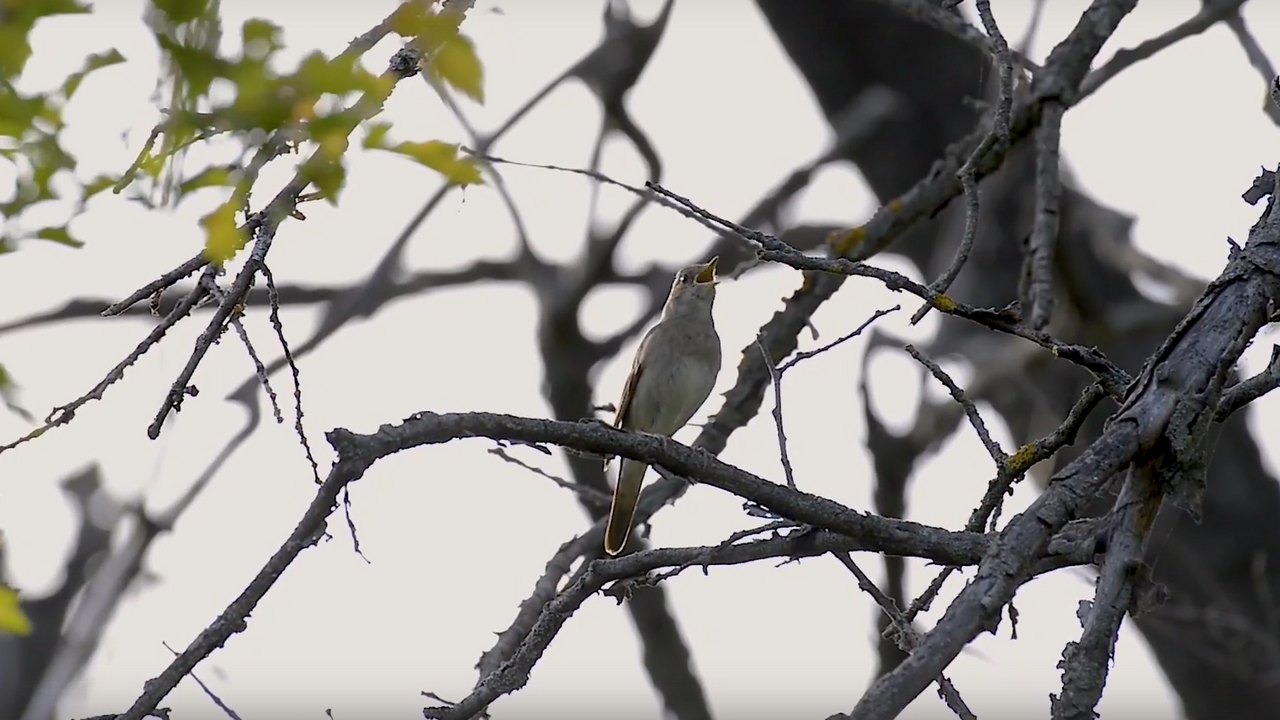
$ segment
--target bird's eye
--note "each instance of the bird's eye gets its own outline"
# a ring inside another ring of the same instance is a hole
[[[687,273],[680,273],[679,278],[680,283],[686,285],[690,284],[691,280],[691,276]]]

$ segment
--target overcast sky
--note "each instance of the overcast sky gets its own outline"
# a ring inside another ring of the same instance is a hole
[[[229,644],[197,668],[197,674],[246,718],[289,707],[301,716],[355,718],[377,708],[416,718],[426,690],[456,700],[471,690],[478,656],[509,623],[558,545],[586,525],[570,493],[486,453],[486,442],[468,441],[403,453],[377,464],[351,491],[366,562],[355,554],[340,515],[329,525],[334,539],[302,554]],[[1242,241],[1257,212],[1239,199],[1260,166],[1276,164],[1280,133],[1261,113],[1265,88],[1226,29],[1216,28],[1126,72],[1066,116],[1062,155],[1083,187],[1100,201],[1135,217],[1136,245],[1206,279],[1222,268],[1228,235]],[[739,216],[790,170],[819,154],[831,138],[812,98],[749,0],[683,0],[630,105],[664,159],[666,186],[727,217]],[[208,316],[186,321],[75,422],[0,458],[0,515],[13,581],[34,596],[54,589],[76,520],[56,483],[95,461],[113,493],[159,511],[178,496],[245,421],[244,409],[222,399],[253,370],[238,341],[214,347],[195,377],[201,391],[153,442],[144,430]],[[488,410],[545,417],[532,296],[521,287],[488,284],[390,304],[372,320],[352,323],[301,364],[307,426],[324,468],[332,457],[321,433],[337,425],[365,432],[419,410]],[[767,563],[683,574],[665,584],[717,717],[770,710],[813,719],[852,707],[875,671],[873,606],[842,566],[825,556],[777,568]],[[181,650],[236,595],[293,527],[315,489],[290,423],[258,431],[146,561],[151,578],[126,599],[63,716],[121,711],[173,657],[162,643]],[[87,245],[78,251],[34,242],[0,259],[0,323],[55,306],[74,296],[119,298],[193,254],[203,240],[196,220],[222,199],[208,190],[169,213],[101,195],[72,229]],[[151,97],[158,55],[135,0],[111,0],[90,15],[40,23],[24,88],[54,86],[90,52],[116,46],[130,61],[92,76],[66,113],[80,179],[127,168],[158,116]],[[311,204],[306,222],[286,221],[269,256],[278,282],[323,285],[361,279],[438,182],[435,174],[388,154],[356,154],[339,207]],[[983,636],[948,671],[978,715],[1004,710],[1043,716],[1061,680],[1055,666],[1064,643],[1079,635],[1075,606],[1093,592],[1084,572],[1064,571],[1032,582],[1018,594],[1019,638]],[[465,23],[487,68],[486,105],[466,108],[479,127],[491,126],[594,45],[600,36],[600,1],[480,2]],[[524,717],[572,701],[584,710],[629,703],[658,715],[628,615],[609,598],[595,596],[565,625],[525,689],[494,704],[499,717]],[[796,367],[785,380],[791,454],[799,486],[861,509],[870,508],[871,471],[864,453],[831,452],[865,438],[857,389],[863,346],[853,343]],[[85,392],[147,332],[147,321],[92,319],[0,336],[0,359],[22,386],[22,402],[38,415]],[[512,252],[511,220],[490,187],[452,194],[417,234],[407,256],[412,268],[451,268]],[[334,54],[395,7],[389,0],[358,3],[222,0],[227,50],[234,51],[244,19],[263,16],[285,27],[285,66],[315,48]],[[964,428],[915,475],[909,499],[911,519],[959,528],[993,472],[980,443]],[[587,91],[572,84],[559,91],[497,147],[499,155],[525,161],[585,166],[600,112]],[[554,260],[574,257],[584,232],[585,180],[540,170],[509,168],[504,171],[539,252]],[[706,420],[733,381],[739,353],[800,279],[790,268],[771,268],[722,286],[715,312],[726,356],[717,390],[693,421]],[[712,544],[753,523],[733,496],[699,485],[658,517],[651,536],[655,546]],[[1140,637],[1126,625],[1100,711],[1105,716],[1140,707],[1152,717],[1171,716],[1177,705]],[[627,267],[692,260],[710,241],[705,230],[671,212],[650,207],[620,252]],[[827,168],[788,212],[797,221],[862,222],[876,207],[854,169]],[[466,139],[423,83],[404,82],[386,107],[397,140]],[[867,280],[853,280],[814,317],[823,342],[849,331],[877,309],[904,301]],[[872,363],[875,408],[902,429],[918,399],[914,370],[899,358]],[[1141,3],[1101,54],[1100,61],[1195,14],[1195,0]],[[781,482],[768,400],[759,417],[731,439],[724,459]],[[584,318],[589,333],[607,335],[637,312],[639,295],[614,289],[591,297]],[[1073,26],[1086,1],[1053,0],[1031,55],[1039,60]],[[1280,8],[1253,1],[1246,15],[1263,47],[1280,59]],[[212,715],[212,707],[195,684],[186,680],[163,703],[181,717]],[[600,374],[596,399],[612,403],[630,364],[634,343]],[[604,169],[621,180],[640,183],[643,169],[627,149],[611,145]],[[1021,37],[1031,3],[993,3],[1007,37]],[[256,196],[271,196],[292,172],[296,157],[285,157],[261,177]],[[880,325],[903,339],[928,338],[937,316],[908,329],[904,312]],[[245,322],[267,359],[279,354],[264,313]],[[303,339],[318,319],[310,309],[282,313],[288,336]],[[904,717],[948,717],[935,693],[926,690]],[[1255,427],[1275,427],[1280,401],[1264,399],[1250,413]],[[368,68],[380,71],[399,43],[390,37],[365,56]],[[6,441],[30,429],[20,418],[0,411],[0,437]],[[936,571],[912,562],[908,587],[917,594]],[[955,578],[924,622],[931,625],[964,581]],[[1028,485],[1006,503],[1006,519],[1035,497]],[[526,452],[523,459],[563,473],[561,460]],[[606,207],[616,210],[631,198],[605,189]],[[874,262],[914,275],[903,261],[884,256]],[[1265,360],[1271,342],[1257,342],[1249,361]],[[879,558],[863,554],[862,565],[880,578]],[[998,439],[1011,446],[997,418],[988,414]],[[660,3],[647,0],[635,6],[647,18]],[[228,156],[193,153],[192,163]]]

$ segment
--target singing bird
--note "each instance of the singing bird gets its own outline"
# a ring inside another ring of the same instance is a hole
[[[638,349],[617,408],[615,426],[624,430],[671,436],[688,422],[706,400],[714,386],[721,364],[721,344],[714,325],[712,311],[715,295],[717,258],[713,257],[708,263],[686,266],[676,273],[659,322],[645,335]],[[620,553],[629,537],[634,513],[648,464],[624,458],[621,462],[604,541],[605,552],[611,556]]]

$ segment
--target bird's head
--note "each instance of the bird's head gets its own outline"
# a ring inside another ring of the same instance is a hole
[[[682,268],[676,273],[664,311],[664,315],[701,311],[709,313],[715,297],[715,287],[718,282],[716,275],[717,256],[704,263],[693,264]]]

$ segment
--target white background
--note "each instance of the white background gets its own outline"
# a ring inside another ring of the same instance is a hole
[[[340,515],[329,524],[334,539],[304,553],[251,616],[248,628],[196,669],[245,718],[288,709],[300,716],[354,718],[377,710],[417,718],[424,690],[459,699],[477,681],[472,665],[509,621],[558,545],[586,525],[571,494],[485,453],[484,441],[410,451],[377,464],[353,489],[354,515],[368,564],[354,553]],[[1100,200],[1136,217],[1137,245],[1205,279],[1221,270],[1228,234],[1242,241],[1257,212],[1239,199],[1260,165],[1276,165],[1280,135],[1261,112],[1265,85],[1221,26],[1132,68],[1066,116],[1062,153],[1083,187]],[[664,158],[666,185],[724,216],[737,217],[786,173],[821,152],[831,138],[810,96],[753,4],[744,0],[682,1],[629,106]],[[159,511],[177,497],[246,418],[222,397],[252,370],[241,346],[232,336],[213,349],[194,378],[201,392],[153,443],[144,430],[208,317],[187,320],[75,422],[0,458],[0,513],[12,580],[33,596],[53,590],[77,520],[56,484],[68,474],[97,461],[113,494]],[[337,425],[365,432],[419,410],[489,410],[543,417],[532,295],[519,285],[486,284],[390,304],[372,320],[352,323],[302,363],[307,428],[324,467],[332,457],[321,433]],[[874,672],[874,608],[846,570],[828,556],[776,568],[769,564],[686,573],[665,584],[716,716],[822,717],[852,707]],[[146,560],[151,579],[126,597],[84,679],[61,708],[65,717],[121,711],[173,656],[217,615],[290,531],[315,490],[290,422],[259,431]],[[71,230],[88,245],[78,250],[34,242],[0,259],[0,322],[54,307],[73,296],[119,298],[196,252],[203,239],[195,220],[221,200],[211,189],[169,211],[152,211],[104,193]],[[92,75],[68,108],[66,143],[79,160],[79,179],[126,168],[158,116],[151,97],[158,53],[140,18],[142,2],[111,0],[89,15],[40,23],[23,88],[53,87],[89,53],[116,46],[130,62]],[[318,285],[358,281],[438,183],[436,175],[390,154],[353,152],[340,207],[311,204],[306,222],[285,222],[269,257],[278,282]],[[1085,573],[1063,572],[1032,582],[1018,596],[1019,638],[983,636],[948,671],[970,706],[982,717],[1046,715],[1062,644],[1078,636],[1075,605],[1093,592]],[[523,690],[494,704],[497,717],[527,717],[540,711],[634,707],[638,716],[658,715],[627,614],[609,598],[594,597],[566,624]],[[785,385],[792,460],[801,486],[863,510],[870,507],[871,480],[857,389],[862,348],[852,343],[788,372]],[[597,42],[601,2],[506,2],[499,13],[482,0],[464,24],[485,63],[487,103],[467,113],[489,128]],[[148,321],[88,319],[0,336],[0,359],[21,384],[23,402],[39,416],[86,391],[148,331]],[[389,0],[358,3],[223,0],[225,49],[235,51],[242,20],[262,16],[285,27],[284,68],[315,48],[333,55],[395,7]],[[412,268],[456,268],[478,257],[503,258],[514,248],[510,218],[489,187],[452,194],[415,237],[407,257]],[[965,427],[912,480],[908,510],[912,519],[959,528],[993,471],[977,439]],[[538,251],[551,260],[574,258],[584,233],[585,179],[510,167],[505,171]],[[586,90],[571,83],[495,148],[504,158],[584,166],[600,112]],[[739,353],[800,279],[790,268],[771,268],[722,286],[715,312],[726,354],[718,388],[694,422],[713,412],[734,377]],[[1139,636],[1126,626],[1100,710],[1105,717],[1174,715],[1177,705]],[[714,543],[751,523],[732,496],[702,485],[658,516],[651,538],[659,546]],[[650,208],[620,252],[623,265],[677,264],[699,255],[708,233],[669,211]],[[875,208],[855,170],[826,169],[789,212],[795,220],[859,223]],[[387,106],[396,139],[467,139],[424,83],[403,82]],[[909,301],[855,278],[814,317],[824,342],[852,329],[876,308]],[[1141,4],[1102,52],[1100,61],[1195,14],[1198,2],[1166,0]],[[887,357],[872,364],[876,408],[903,428],[918,397],[911,366]],[[781,481],[768,399],[760,415],[729,443],[726,460]],[[583,319],[591,334],[607,335],[636,313],[639,296],[619,289],[590,297]],[[1032,56],[1040,59],[1070,29],[1087,2],[1053,0]],[[1280,58],[1280,11],[1255,1],[1245,14],[1264,48]],[[163,702],[184,717],[216,716],[217,711],[189,679]],[[634,350],[631,345],[599,374],[597,401],[614,402]],[[1011,42],[1021,37],[1031,3],[994,3],[997,18]],[[605,170],[624,181],[641,182],[642,169],[629,150],[611,145]],[[273,195],[298,159],[280,159],[259,182],[257,198]],[[318,317],[310,308],[284,312],[285,330],[297,343]],[[263,312],[246,322],[264,356],[279,354]],[[948,717],[932,689],[911,706],[907,718]],[[880,325],[907,339],[928,337],[937,316],[908,331],[902,313]],[[365,56],[376,72],[399,44],[391,37]],[[1250,422],[1272,428],[1278,404],[1257,402]],[[0,411],[0,439],[29,430],[20,418]],[[913,562],[909,588],[918,593],[935,571]],[[1006,519],[1035,495],[1023,486],[1007,504]],[[564,471],[559,458],[524,455],[552,472]],[[631,197],[605,189],[606,207],[620,209]],[[859,562],[879,578],[879,558],[863,554]],[[660,3],[646,0],[636,10],[650,18]],[[904,271],[906,264],[885,256],[875,262]],[[1252,366],[1270,350],[1260,341]]]

